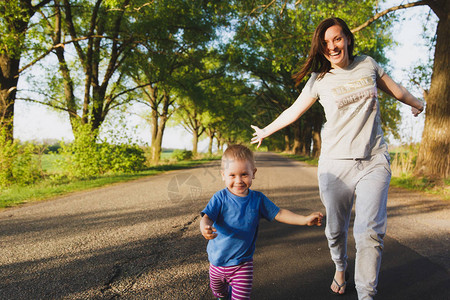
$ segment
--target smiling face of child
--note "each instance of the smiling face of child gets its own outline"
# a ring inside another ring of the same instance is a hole
[[[252,180],[255,178],[256,168],[254,168],[252,163],[246,160],[228,160],[222,168],[221,173],[226,186],[231,193],[237,196],[244,197],[248,195],[248,191],[252,184]]]

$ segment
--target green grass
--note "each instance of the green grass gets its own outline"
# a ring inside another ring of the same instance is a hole
[[[58,154],[45,154],[40,156],[42,170],[46,172],[47,173],[54,173],[58,172],[58,166],[57,161],[60,157],[60,155]]]
[[[414,165],[411,163],[412,159],[404,163],[403,158],[409,156],[405,154],[398,156],[391,153],[391,168],[393,172],[390,185],[393,186],[415,191],[419,191],[437,195],[446,200],[450,200],[450,180],[446,180],[441,184],[438,185],[434,182],[425,178],[420,178],[412,176],[411,174]],[[318,160],[308,157],[297,155],[282,153],[279,154],[298,161],[302,161],[312,165],[318,166]]]
[[[53,176],[35,185],[23,186],[12,186],[0,190],[0,208],[4,208],[11,207],[31,202],[40,201],[78,191],[101,187],[120,182],[125,182],[145,177],[154,175],[173,170],[191,168],[211,161],[218,158],[211,158],[186,161],[182,161],[171,164],[161,165],[149,168],[140,172],[132,174],[123,174],[107,175],[87,180],[70,180],[64,177]],[[57,171],[54,167],[49,167],[50,170]],[[44,165],[44,158],[42,162]]]
[[[307,164],[317,166],[318,164],[318,159],[305,156],[297,155],[293,154],[281,153],[280,154],[291,159],[298,160],[296,161],[306,162]]]
[[[398,177],[392,176],[390,185],[393,186],[415,191],[420,191],[440,196],[444,200],[450,200],[450,180],[445,180],[441,184],[437,184],[433,181],[431,181],[426,178],[413,177],[412,175],[403,175],[405,176]]]

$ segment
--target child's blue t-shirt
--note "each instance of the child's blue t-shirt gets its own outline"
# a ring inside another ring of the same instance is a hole
[[[240,197],[233,194],[226,188],[215,193],[201,214],[207,214],[210,219],[214,221],[213,227],[217,229],[217,238],[208,241],[207,250],[209,261],[215,266],[234,266],[252,260],[255,249],[255,244],[258,231],[259,221],[261,217],[266,219],[272,221],[279,212],[279,208],[262,193],[257,191],[249,190],[247,197]]]

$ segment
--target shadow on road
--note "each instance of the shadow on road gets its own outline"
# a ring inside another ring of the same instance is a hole
[[[103,204],[93,212],[68,212],[63,214],[36,217],[23,213],[9,212],[0,218],[0,250],[6,258],[0,267],[0,299],[213,299],[208,286],[208,264],[206,252],[206,243],[198,229],[199,213],[218,186],[222,185],[216,164],[184,172],[196,172],[204,192],[198,201],[169,201],[165,198],[147,203],[148,194],[156,193],[157,189],[167,189],[167,182],[179,173],[175,172],[167,175],[167,181],[150,186],[156,179],[144,180],[126,185],[131,188],[124,191],[124,186],[115,186],[104,201],[119,194],[124,195],[115,208]],[[323,227],[292,226],[275,222],[261,221],[254,260],[255,276],[252,299],[260,300],[271,299],[335,299],[328,293],[334,271],[334,267],[331,261]],[[449,275],[446,270],[388,236],[385,240],[385,246],[380,275],[378,299],[449,299],[448,287],[450,283]],[[285,182],[283,188],[268,184],[259,189],[281,207],[303,214],[318,210],[324,211],[316,185],[290,185]],[[282,157],[261,155],[256,157],[265,168],[298,168],[299,164]],[[389,217],[401,216],[406,211],[417,215],[426,208],[418,200],[390,208]],[[350,229],[348,247],[349,269],[353,275],[355,251],[354,241]],[[13,255],[8,248],[23,253],[39,253],[43,255],[8,261],[8,255]],[[348,294],[339,299],[357,299],[352,279],[348,287]],[[143,197],[128,206],[121,206],[128,198]],[[137,197],[132,194],[141,184],[148,185]],[[428,209],[435,212],[442,208],[437,201]],[[94,203],[97,199],[97,193],[91,191],[92,195],[86,203]],[[426,237],[419,236],[412,242],[421,244]],[[39,246],[33,246],[29,240],[37,241]],[[16,244],[15,248],[6,247],[7,243]]]

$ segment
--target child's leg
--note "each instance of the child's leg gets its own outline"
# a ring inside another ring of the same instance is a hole
[[[234,270],[232,274],[229,274],[229,281],[232,288],[232,295],[231,300],[239,300],[250,299],[251,292],[252,288],[253,276],[253,262],[249,261],[237,266],[236,270]]]
[[[232,286],[232,300],[250,299],[253,279],[253,261],[248,262],[236,266],[222,267],[218,267],[210,264],[210,287],[215,297],[223,298],[228,296],[228,286]]]
[[[229,285],[226,278],[225,268],[223,267],[217,267],[211,264],[210,265],[209,273],[210,277],[210,287],[215,297],[222,298],[226,297],[228,294],[228,285]]]

